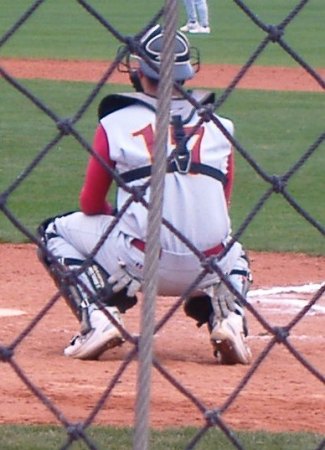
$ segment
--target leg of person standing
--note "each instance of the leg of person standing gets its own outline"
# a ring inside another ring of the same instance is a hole
[[[183,0],[187,16],[187,23],[179,29],[183,32],[198,32],[198,31],[200,27],[199,26],[197,14],[195,4],[195,0]]]
[[[197,13],[198,21],[199,19],[200,31],[198,32],[205,33],[210,33],[209,18],[209,14],[207,0],[195,0],[195,6]]]
[[[185,8],[187,15],[187,23],[179,29],[183,32],[196,33],[210,33],[209,16],[207,0],[183,0]]]

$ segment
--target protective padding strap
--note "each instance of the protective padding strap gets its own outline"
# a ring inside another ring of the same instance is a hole
[[[219,181],[225,185],[226,183],[226,177],[224,173],[217,169],[213,167],[200,163],[191,162],[189,168],[188,173],[195,174],[200,174],[204,175],[209,176]],[[120,174],[122,178],[126,183],[134,181],[140,179],[148,177],[151,175],[152,166],[148,165],[131,170]],[[167,173],[178,172],[178,168],[174,160],[168,164]]]
[[[239,270],[235,269],[231,271],[230,274],[231,275],[239,275],[246,276],[247,278],[248,274],[248,271],[246,270]]]

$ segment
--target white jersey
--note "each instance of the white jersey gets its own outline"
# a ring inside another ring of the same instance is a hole
[[[178,230],[200,250],[204,251],[224,242],[230,233],[230,223],[227,204],[222,183],[208,175],[188,173],[183,174],[176,171],[165,175],[163,209],[163,217]],[[106,133],[109,145],[109,158],[116,163],[116,170],[122,174],[134,169],[152,164],[154,140],[156,125],[155,121],[156,117],[155,112],[141,104],[135,104],[115,111],[101,119],[101,123]],[[226,175],[228,170],[228,159],[231,152],[231,143],[212,121],[203,124],[188,141],[187,148],[191,153],[192,161],[205,164],[219,170]],[[139,202],[132,202],[121,218],[120,230],[127,235],[146,241],[147,219],[147,209]],[[161,231],[161,248],[173,254],[187,254],[191,252],[185,244],[163,225]],[[188,110],[189,103],[183,99],[173,99],[171,115],[183,113],[184,104]],[[117,198],[117,208],[119,211],[128,199],[130,194],[118,187]],[[191,129],[199,121],[199,117],[193,109],[192,116],[184,126],[185,133],[189,133]],[[231,121],[218,116],[219,120],[229,133],[233,135],[233,125]],[[171,153],[175,146],[172,135],[172,127],[170,126],[166,157]],[[135,186],[141,185],[148,181],[148,178],[141,178],[128,183]],[[149,202],[149,189],[146,190],[145,199]],[[147,97],[142,93],[142,98]]]

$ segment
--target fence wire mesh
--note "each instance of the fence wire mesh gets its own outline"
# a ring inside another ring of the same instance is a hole
[[[303,308],[285,326],[275,326],[264,317],[256,306],[246,301],[245,306],[263,328],[272,337],[259,354],[223,403],[213,408],[207,406],[195,392],[187,387],[153,352],[153,339],[174,317],[186,298],[208,271],[219,269],[213,262],[198,250],[184,235],[161,216],[162,188],[166,165],[164,149],[169,118],[169,110],[172,88],[172,82],[169,75],[173,56],[169,42],[162,55],[164,67],[158,101],[157,121],[158,125],[155,140],[156,158],[151,180],[152,196],[149,204],[144,200],[143,193],[125,183],[120,175],[102,162],[117,184],[131,194],[130,201],[140,201],[149,211],[148,248],[145,261],[146,272],[142,310],[142,327],[137,338],[123,329],[125,338],[131,346],[115,372],[111,375],[96,404],[89,412],[84,411],[85,419],[77,423],[72,422],[61,408],[47,396],[43,389],[30,377],[15,355],[21,344],[61,299],[60,290],[48,299],[44,299],[44,306],[9,344],[1,337],[0,346],[0,364],[9,366],[27,388],[53,415],[53,421],[61,425],[66,432],[66,441],[59,449],[70,449],[76,441],[81,441],[87,449],[100,449],[94,439],[90,437],[89,431],[96,422],[96,418],[133,361],[137,358],[139,363],[134,426],[135,430],[133,448],[144,450],[148,448],[150,423],[149,416],[151,370],[155,369],[166,381],[194,406],[201,418],[201,425],[186,446],[186,450],[195,449],[208,431],[215,427],[220,429],[235,448],[241,450],[247,449],[229,424],[225,416],[243,392],[248,382],[254,383],[254,376],[275,346],[281,345],[314,377],[324,384],[325,378],[316,365],[311,363],[290,340],[290,335],[295,327],[324,296],[325,284],[312,294]],[[231,142],[236,151],[265,184],[265,190],[241,223],[234,231],[234,239],[239,240],[275,193],[323,238],[325,231],[324,225],[300,204],[288,188],[291,181],[324,144],[325,132],[311,138],[309,145],[296,161],[283,173],[274,175],[269,173],[237,138],[232,137],[213,114],[231,97],[238,85],[269,46],[277,45],[315,80],[323,90],[325,82],[318,70],[308,63],[306,56],[298,53],[285,39],[287,31],[303,11],[311,5],[311,0],[300,0],[278,24],[265,23],[244,0],[232,0],[239,10],[262,32],[262,38],[228,86],[215,99],[213,108],[204,108],[187,90],[177,87],[181,92],[201,113],[197,128],[206,120],[213,121]],[[173,37],[177,28],[178,14],[177,0],[165,0],[143,29],[132,36],[126,35],[111,22],[109,14],[103,15],[94,5],[92,1],[76,0],[76,4],[94,19],[122,47],[89,94],[70,117],[62,117],[18,77],[13,76],[0,62],[0,73],[7,89],[13,89],[30,102],[53,123],[57,133],[28,162],[19,175],[2,190],[0,197],[0,213],[29,241],[39,248],[43,245],[36,236],[35,230],[28,226],[11,205],[11,200],[18,189],[23,188],[29,178],[42,162],[52,154],[60,143],[68,137],[72,137],[86,154],[94,154],[90,143],[78,129],[79,122],[97,100],[99,94],[110,80],[128,51],[139,51],[139,38],[154,24],[160,21],[166,24],[168,37]],[[156,286],[157,265],[159,256],[158,236],[161,224],[167,227],[195,253],[203,265],[201,274],[180,297],[175,299],[162,318],[155,324]],[[0,49],[4,49],[7,45],[49,0],[37,0],[31,4],[0,38]],[[93,252],[92,257],[128,208],[126,203]],[[325,443],[323,439],[314,450],[325,449]],[[26,192],[27,201],[34,201],[32,192]]]

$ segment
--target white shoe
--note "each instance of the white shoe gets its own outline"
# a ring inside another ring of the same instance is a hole
[[[210,32],[211,31],[209,26],[202,26],[199,24],[196,25],[198,26],[188,29],[189,33],[194,34],[201,34],[199,33],[205,34],[209,34]]]
[[[216,322],[212,327],[210,338],[214,351],[214,354],[220,363],[229,365],[238,363],[245,364],[250,364],[252,357],[251,352],[245,341],[244,322],[242,316],[234,312],[230,312],[227,318]]]
[[[91,330],[86,334],[79,334],[74,337],[64,351],[64,355],[71,358],[86,360],[96,360],[104,352],[109,349],[123,344],[124,340],[120,332],[113,324],[103,312],[96,308],[90,312],[90,318]],[[119,312],[116,307],[108,307],[107,310],[111,313],[118,323],[122,325],[122,320]]]
[[[187,22],[185,25],[180,28],[180,31],[184,32],[188,32],[192,33],[199,32],[195,30],[199,30],[201,28],[198,22]]]
[[[210,34],[211,31],[209,26],[200,26],[200,31],[199,29],[198,33],[209,34]]]

